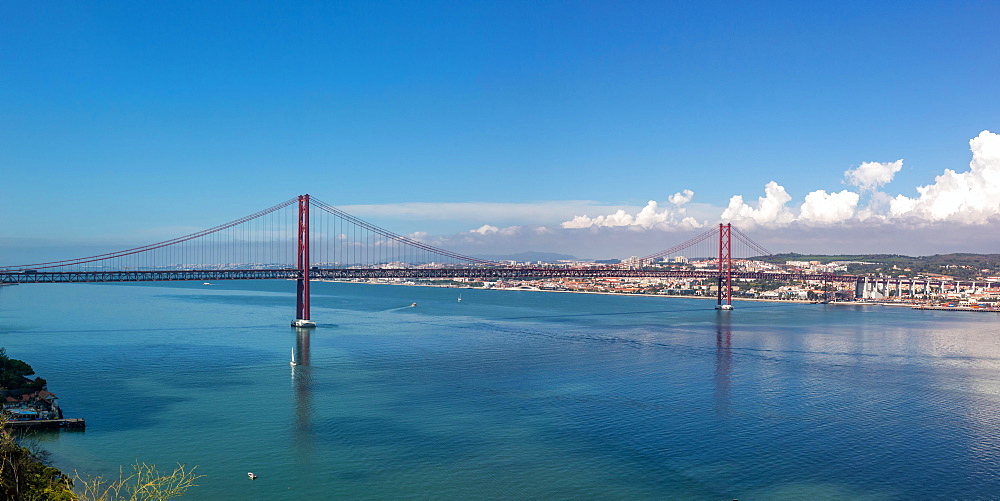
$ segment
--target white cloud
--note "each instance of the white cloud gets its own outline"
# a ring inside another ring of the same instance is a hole
[[[561,223],[562,228],[610,227],[629,226],[633,224],[635,218],[621,209],[620,209],[614,213],[606,216],[598,216],[592,219],[586,215],[574,217],[572,220]]]
[[[478,228],[469,230],[469,234],[488,235],[495,234],[505,236],[513,236],[521,233],[522,227],[520,226],[511,226],[503,228],[502,229],[492,225],[486,224]]]
[[[838,193],[828,193],[824,190],[817,190],[807,194],[801,206],[797,220],[807,224],[820,225],[839,223],[854,218],[860,198],[859,194],[845,190]]]
[[[874,191],[879,187],[891,182],[897,172],[902,170],[903,160],[901,159],[894,162],[864,162],[857,168],[848,170],[844,172],[845,182],[850,185],[855,186],[864,191]]]
[[[743,229],[767,236],[780,245],[782,238],[794,239],[806,235],[867,235],[911,231],[917,247],[932,245],[916,235],[938,235],[946,226],[951,234],[983,232],[971,226],[1000,220],[1000,136],[985,130],[970,141],[972,157],[969,168],[961,172],[947,169],[930,184],[915,188],[916,196],[890,194],[882,191],[902,169],[903,160],[888,162],[866,162],[844,172],[844,183],[854,187],[835,192],[828,187],[797,194],[790,193],[775,180],[765,185],[763,195],[754,200],[735,194],[725,207],[693,202],[694,192],[686,189],[670,195],[665,202],[649,201],[643,206],[616,206],[584,201],[526,203],[522,204],[401,204],[368,208],[367,212],[396,216],[402,219],[448,217],[455,221],[473,221],[475,229],[459,233],[440,241],[462,243],[487,249],[524,246],[555,251],[557,243],[606,248],[628,242],[659,241],[662,237],[642,235],[652,230],[680,232],[708,227],[728,220]],[[568,252],[579,252],[572,248],[564,248]]]
[[[902,195],[896,196],[890,204],[889,216],[913,220],[934,221],[948,221],[971,224],[983,224],[992,216],[1000,215],[1000,135],[983,130],[977,137],[970,140],[970,148],[973,154],[969,171],[960,173],[947,169],[940,175],[935,178],[934,184],[917,187],[918,197],[912,198]]]
[[[735,224],[748,227],[759,226],[769,227],[786,225],[794,221],[795,217],[785,205],[792,199],[782,186],[771,180],[765,187],[765,197],[759,197],[755,208],[744,202],[741,194],[731,197],[729,205],[721,215],[721,219],[729,221]]]
[[[681,207],[692,199],[695,194],[690,189],[669,196],[668,201],[674,206],[661,208],[655,200],[648,201],[646,205],[633,215],[622,209],[607,215],[592,217],[586,215],[576,216],[572,219],[561,223],[562,228],[572,229],[610,227],[629,227],[635,229],[650,229],[655,228],[668,230],[697,228],[701,225],[696,219],[686,215],[686,209]]]
[[[973,225],[986,223],[992,218],[1000,217],[1000,135],[987,131],[983,131],[970,141],[972,159],[969,170],[961,173],[948,168],[929,185],[916,187],[919,196],[913,198],[903,195],[892,196],[877,189],[890,182],[902,168],[903,160],[892,162],[865,162],[855,169],[844,171],[845,182],[859,188],[861,193],[870,192],[866,206],[861,204],[862,198],[860,193],[847,190],[829,193],[825,190],[815,190],[806,195],[796,215],[784,207],[791,199],[782,186],[772,181],[766,186],[765,196],[760,198],[755,207],[743,202],[742,196],[733,196],[720,217],[746,227],[755,226],[769,228],[795,223],[814,227],[839,225],[858,226],[904,221],[917,227],[939,222],[948,222]]]
[[[572,220],[561,223],[561,227],[569,229],[574,229],[587,228],[593,226],[593,220],[585,214],[581,216],[575,216]]]
[[[470,233],[477,233],[481,235],[486,235],[491,233],[495,233],[499,231],[499,228],[486,224],[485,224],[477,229],[470,230]]]
[[[669,202],[679,207],[685,204],[693,198],[694,192],[688,189],[686,189],[681,192],[673,194],[668,199]]]

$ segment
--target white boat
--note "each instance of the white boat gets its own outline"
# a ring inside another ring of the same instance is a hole
[[[462,300],[461,293],[458,297],[457,302],[462,302]]]
[[[248,478],[252,480],[255,480],[257,477],[257,475],[251,472],[248,472]]]
[[[293,348],[291,351],[291,357],[290,364],[291,366],[295,366],[299,364],[295,361],[294,350]]]

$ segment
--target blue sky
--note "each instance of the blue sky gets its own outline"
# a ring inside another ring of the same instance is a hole
[[[573,249],[589,235],[617,235],[625,243],[644,238],[673,244],[676,235],[727,219],[752,229],[775,250],[850,252],[997,251],[1000,240],[987,232],[989,219],[1000,214],[1000,180],[992,180],[995,140],[981,131],[1000,132],[1000,37],[1000,4],[993,2],[176,2],[40,2],[0,3],[0,236],[7,247],[41,239],[65,243],[173,237],[178,230],[206,228],[307,192],[400,233],[423,232],[457,244],[457,235],[490,238],[490,245],[516,250],[549,250],[587,255],[625,251],[592,243],[587,250]],[[981,170],[946,186],[935,181],[949,168],[960,175],[970,170],[972,139],[982,137]],[[788,197],[775,212],[757,203],[772,180]],[[958,197],[985,201],[944,211],[939,201]],[[868,179],[849,184],[844,173],[868,163]],[[517,238],[517,232],[542,227],[549,239]],[[658,202],[644,222],[637,221],[650,200]],[[945,246],[939,237],[942,226],[955,233]],[[632,220],[607,218],[620,210]]]

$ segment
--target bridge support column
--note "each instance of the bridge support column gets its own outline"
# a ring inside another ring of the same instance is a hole
[[[718,283],[717,304],[716,309],[727,310],[733,309],[732,302],[732,270],[731,247],[731,224],[725,224],[719,223],[719,246],[718,269]]]
[[[309,194],[298,196],[298,229],[297,252],[297,265],[301,277],[297,279],[296,296],[296,317],[291,325],[295,327],[313,327],[317,326],[310,318],[310,280],[309,275],[310,269],[309,246]]]

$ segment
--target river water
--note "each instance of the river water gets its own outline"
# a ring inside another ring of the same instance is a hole
[[[1000,318],[997,314],[926,311],[874,306],[737,303],[734,312],[719,312],[706,300],[325,283],[313,284],[313,316],[318,329],[298,332],[288,326],[294,311],[294,282],[284,281],[199,283],[28,285],[0,288],[0,343],[11,357],[28,361],[57,394],[67,417],[85,417],[87,431],[43,433],[35,437],[60,469],[108,476],[138,459],[169,470],[177,463],[196,465],[203,476],[187,496],[192,499],[436,498],[441,499],[911,499],[1000,497]],[[300,366],[289,365],[293,350]]]

